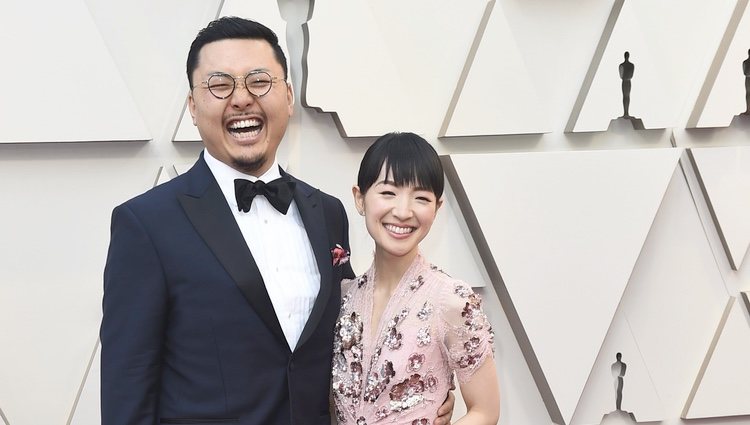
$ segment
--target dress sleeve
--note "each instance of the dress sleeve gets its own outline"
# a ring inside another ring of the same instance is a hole
[[[481,298],[464,282],[454,280],[443,284],[440,293],[441,302],[440,317],[443,330],[443,341],[445,353],[449,367],[454,370],[460,383],[469,381],[474,372],[482,365],[485,360],[494,358],[494,334],[488,319],[481,307]]]

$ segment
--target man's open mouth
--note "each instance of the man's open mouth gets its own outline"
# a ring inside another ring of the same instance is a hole
[[[227,125],[227,129],[234,137],[241,138],[251,138],[257,136],[262,129],[264,124],[263,121],[257,118],[250,118],[231,122]]]

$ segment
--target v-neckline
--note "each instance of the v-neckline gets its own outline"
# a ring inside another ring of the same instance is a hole
[[[393,318],[394,314],[391,310],[393,309],[393,305],[402,301],[404,299],[400,295],[405,292],[404,289],[406,282],[412,280],[414,274],[422,260],[421,254],[418,254],[403,274],[399,282],[387,301],[377,323],[377,326],[373,328],[374,321],[373,318],[375,298],[374,298],[375,282],[377,271],[373,265],[368,273],[369,274],[368,281],[371,282],[366,292],[368,325],[366,330],[367,334],[366,341],[366,346],[372,350],[376,350],[383,336],[387,324]]]

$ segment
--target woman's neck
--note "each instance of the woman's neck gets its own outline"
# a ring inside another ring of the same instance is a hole
[[[376,270],[375,283],[381,289],[387,290],[390,294],[397,287],[404,274],[413,262],[418,254],[417,250],[404,256],[394,256],[376,249],[374,260],[375,270]]]

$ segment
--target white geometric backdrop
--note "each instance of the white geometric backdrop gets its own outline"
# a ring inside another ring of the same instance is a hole
[[[214,17],[233,13],[260,20],[276,30],[287,52],[297,105],[278,158],[293,174],[342,199],[350,217],[354,270],[363,271],[371,260],[372,245],[349,194],[362,154],[377,135],[394,130],[415,131],[429,140],[443,156],[450,187],[432,234],[422,245],[426,256],[450,273],[473,283],[481,294],[496,333],[498,374],[502,393],[500,425],[593,425],[631,422],[606,415],[616,408],[611,367],[619,351],[626,365],[622,407],[640,423],[750,425],[750,299],[750,226],[750,122],[738,114],[745,109],[742,64],[750,48],[748,0],[535,0],[399,1],[335,0],[67,0],[28,2],[9,0],[0,13],[0,43],[4,55],[0,101],[0,236],[0,423],[7,425],[98,425],[99,360],[97,339],[110,212],[115,205],[187,170],[202,149],[189,117],[183,117],[186,95],[185,57],[195,33]],[[623,113],[618,66],[627,50],[635,66],[630,113],[642,119],[646,131],[611,121]]]

